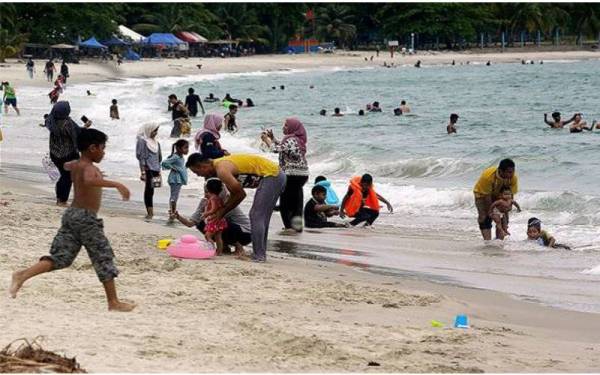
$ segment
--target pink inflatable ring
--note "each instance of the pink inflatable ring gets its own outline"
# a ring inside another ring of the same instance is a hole
[[[195,235],[184,235],[174,244],[167,248],[167,252],[173,257],[188,259],[205,259],[213,257],[215,255],[216,251],[210,242],[200,241]]]

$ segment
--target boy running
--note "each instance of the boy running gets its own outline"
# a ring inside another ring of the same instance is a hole
[[[96,217],[101,204],[102,188],[116,188],[124,200],[129,200],[130,191],[121,183],[103,179],[102,172],[93,164],[100,162],[104,158],[107,135],[95,129],[82,129],[77,139],[78,147],[81,153],[81,158],[77,161],[73,161],[65,164],[65,168],[71,172],[75,190],[75,197],[73,203],[65,212],[62,218],[62,224],[51,246],[50,255],[41,257],[38,263],[29,268],[13,273],[9,293],[12,298],[16,298],[17,293],[25,281],[37,275],[70,266],[80,251],[81,245],[85,247],[98,277],[103,284],[107,299],[109,310],[126,312],[134,309],[135,304],[120,301],[117,296],[114,279],[118,275],[118,271],[113,262],[114,255],[111,247],[103,231],[103,220]]]

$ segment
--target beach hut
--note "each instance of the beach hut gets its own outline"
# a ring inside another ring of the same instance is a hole
[[[115,36],[114,36],[110,39],[102,42],[103,45],[110,47],[126,47],[132,44],[130,43],[120,39]]]
[[[118,31],[121,36],[126,40],[129,40],[134,43],[142,43],[145,38],[144,36],[130,29],[123,25],[119,25],[118,27]]]
[[[168,56],[179,56],[180,52],[187,51],[189,47],[188,43],[181,40],[174,35],[170,33],[153,33],[144,40],[142,45],[146,47],[151,47],[155,54],[161,56],[165,50]]]
[[[103,45],[104,44],[99,43],[95,37],[92,37],[87,40],[79,43],[79,46],[84,48],[95,49],[107,49],[107,46]]]
[[[139,61],[140,59],[140,55],[135,52],[130,48],[125,52],[124,56],[123,54],[124,59],[131,61]]]
[[[203,47],[209,40],[194,32],[183,31],[175,34],[178,38],[185,42],[189,43],[189,56],[200,56],[204,49]]]

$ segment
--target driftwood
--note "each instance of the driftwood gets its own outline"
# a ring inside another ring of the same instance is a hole
[[[44,350],[38,342],[41,341],[41,337],[37,337],[31,342],[24,338],[18,339],[7,345],[0,353],[0,373],[87,373],[80,366],[74,358],[70,358],[48,351]],[[16,345],[19,341],[21,345]]]

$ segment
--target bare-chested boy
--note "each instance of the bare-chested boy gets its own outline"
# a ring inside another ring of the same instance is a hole
[[[577,114],[573,115],[573,117],[568,120],[564,121],[565,120],[561,120],[561,113],[559,112],[554,112],[551,114],[553,121],[549,121],[548,118],[547,113],[544,114],[544,122],[552,128],[555,129],[560,129],[564,128],[564,126],[574,121]]]
[[[113,261],[114,255],[111,247],[103,231],[103,220],[96,217],[101,204],[102,188],[116,188],[124,200],[129,200],[130,191],[121,183],[104,179],[102,173],[94,164],[100,162],[104,156],[107,137],[103,132],[93,129],[82,129],[77,138],[78,148],[81,153],[80,160],[66,163],[64,168],[70,171],[74,185],[75,197],[71,206],[67,208],[62,218],[62,225],[52,243],[49,256],[44,256],[32,267],[13,273],[9,293],[12,298],[16,298],[17,293],[25,281],[37,275],[70,266],[78,254],[82,246],[85,247],[98,277],[103,284],[107,299],[109,310],[120,311],[130,311],[134,308],[135,304],[118,300],[114,280],[118,276],[118,271]]]

